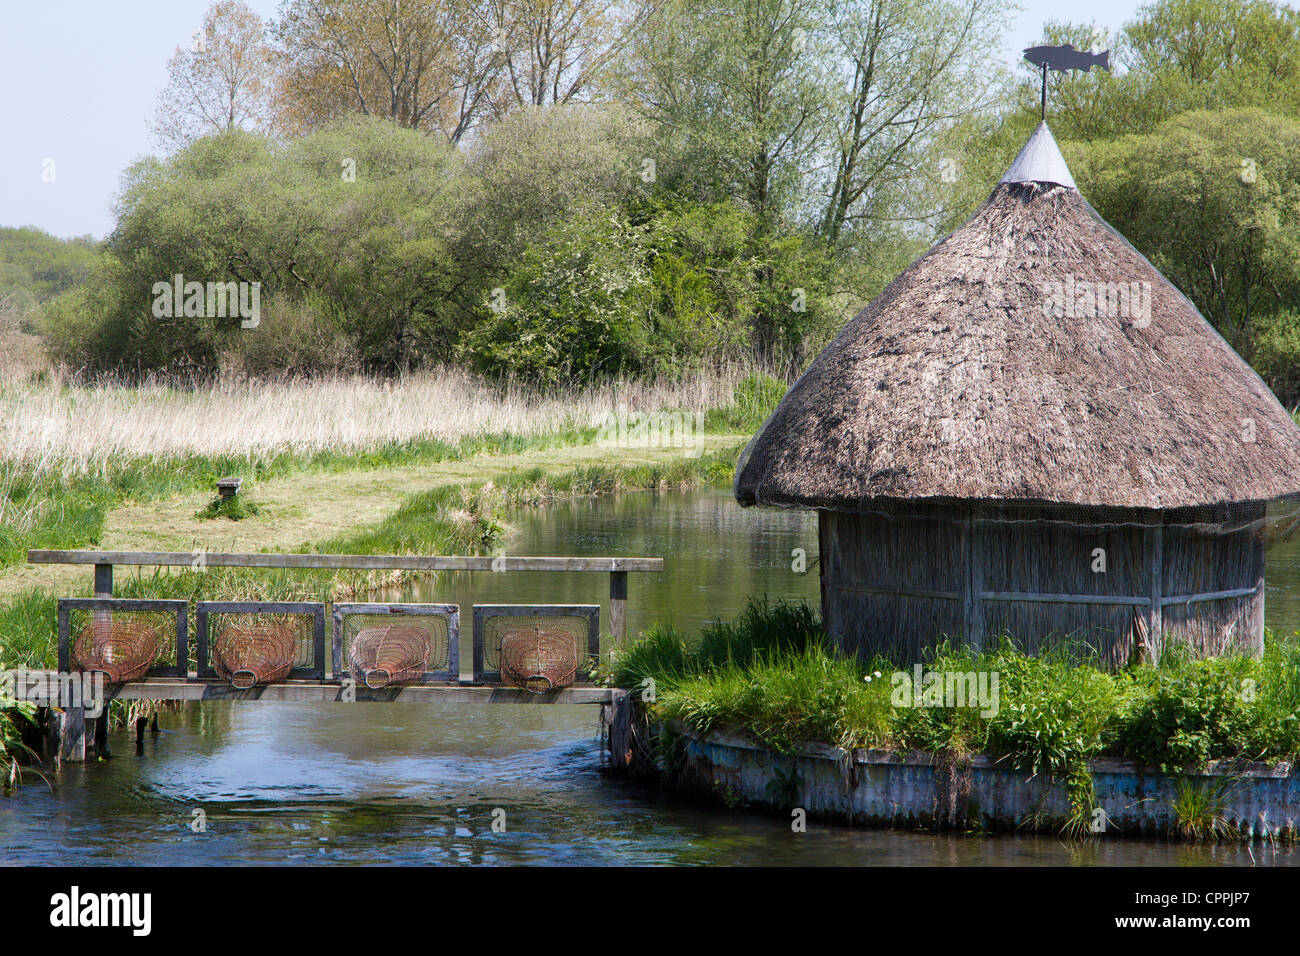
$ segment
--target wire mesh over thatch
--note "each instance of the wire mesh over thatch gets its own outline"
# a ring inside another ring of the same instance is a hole
[[[270,623],[258,624],[230,623],[217,635],[212,648],[214,667],[218,675],[240,689],[247,689],[260,684],[283,680],[294,667],[296,650],[300,639],[297,629],[286,623]]]
[[[412,683],[420,680],[429,667],[432,650],[429,632],[420,626],[409,624],[381,624],[360,629],[351,643],[349,650],[349,667],[354,678],[373,689]]]
[[[508,632],[502,637],[499,649],[501,678],[503,682],[538,694],[568,686],[575,681],[580,660],[578,644],[572,632],[562,630],[534,627]]]
[[[74,670],[105,673],[106,683],[115,684],[138,680],[147,673],[165,643],[163,632],[157,625],[141,620],[123,620],[100,614],[81,630],[71,646],[71,663]]]
[[[968,222],[937,243],[852,319],[795,384],[745,451],[736,473],[735,493],[740,503],[857,511],[881,499],[1015,501],[1162,509],[1275,499],[1300,493],[1300,431],[1257,374],[1232,350],[1185,296],[1097,214],[1072,185],[1038,179],[1065,164],[1036,161],[1018,164]],[[1044,124],[1026,148],[1029,158],[1060,155]]]

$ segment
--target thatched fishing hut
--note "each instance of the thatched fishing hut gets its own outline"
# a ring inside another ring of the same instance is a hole
[[[798,380],[750,444],[738,466],[734,491],[741,504],[815,508],[819,513],[821,591],[825,626],[843,647],[909,659],[945,636],[981,644],[1005,631],[1029,649],[1060,640],[1087,640],[1118,666],[1139,648],[1157,656],[1166,641],[1187,642],[1203,653],[1260,648],[1263,630],[1266,504],[1300,494],[1300,431],[1260,378],[1207,323],[1190,301],[1094,211],[1080,194],[1044,122],[986,201],[965,224],[933,246],[852,319]]]

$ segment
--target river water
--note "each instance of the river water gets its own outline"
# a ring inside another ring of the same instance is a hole
[[[0,863],[106,864],[365,863],[1020,865],[1096,864],[1240,865],[1300,862],[1296,851],[1263,847],[1185,847],[1150,841],[1115,839],[1079,846],[1051,837],[979,837],[862,829],[810,822],[808,833],[794,834],[786,818],[695,806],[611,778],[602,773],[596,707],[480,705],[392,706],[212,702],[161,716],[161,733],[147,736],[140,752],[124,731],[112,736],[112,760],[68,769],[49,787],[35,778],[0,802]],[[688,630],[741,610],[750,594],[817,601],[815,518],[800,512],[741,510],[723,489],[581,501],[515,516],[512,553],[663,556],[665,573],[629,575],[629,631],[634,634],[652,620],[670,621]],[[468,665],[470,609],[473,603],[600,603],[607,606],[608,577],[600,574],[495,574],[484,572],[422,581],[392,598],[460,603],[466,627],[462,658]],[[1300,541],[1269,552],[1269,623],[1294,628],[1300,613]],[[809,572],[794,573],[792,550],[806,550]]]

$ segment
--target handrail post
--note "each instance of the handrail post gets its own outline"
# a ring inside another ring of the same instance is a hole
[[[610,577],[610,608],[611,630],[616,646],[620,646],[626,642],[627,571],[612,571]]]
[[[111,598],[113,594],[113,564],[94,564],[94,597],[99,598]]]
[[[96,755],[102,758],[111,756],[107,734],[109,721],[107,704],[104,704],[100,717],[88,719],[84,717],[84,708],[76,708],[80,712],[72,717],[73,723],[89,723],[93,725],[93,738]],[[95,564],[94,569],[94,597],[110,599],[113,597],[113,564]],[[111,611],[94,612],[95,621],[111,621]]]

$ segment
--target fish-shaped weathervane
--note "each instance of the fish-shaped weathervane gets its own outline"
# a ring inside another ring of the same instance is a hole
[[[1097,54],[1076,50],[1071,43],[1060,46],[1039,45],[1027,48],[1023,51],[1025,59],[1037,66],[1060,71],[1075,69],[1087,72],[1094,66],[1109,70],[1109,50]]]
[[[1025,60],[1041,68],[1042,75],[1041,118],[1045,120],[1046,104],[1046,77],[1049,69],[1061,72],[1072,70],[1090,71],[1093,66],[1110,71],[1109,50],[1097,54],[1076,50],[1071,43],[1058,46],[1040,45],[1027,48],[1023,51]]]

